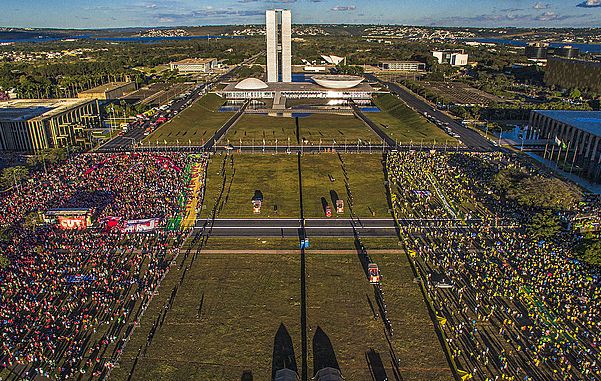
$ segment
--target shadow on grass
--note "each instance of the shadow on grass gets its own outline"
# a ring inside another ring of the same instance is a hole
[[[276,373],[280,370],[285,369],[289,369],[295,372],[298,372],[292,339],[285,325],[281,323],[274,338],[274,342],[272,360],[272,380],[276,378]]]
[[[325,368],[332,368],[340,370],[339,364],[331,342],[326,333],[318,326],[313,337],[313,371],[316,373]]]
[[[373,381],[387,381],[388,379],[386,371],[379,352],[375,351],[372,347],[365,354],[367,362]]]
[[[244,370],[241,376],[241,381],[253,381],[253,374],[251,370]]]

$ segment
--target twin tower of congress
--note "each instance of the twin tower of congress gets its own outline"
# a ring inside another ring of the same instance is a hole
[[[276,9],[266,11],[266,25],[267,47],[267,82],[292,82],[291,40],[291,10]]]

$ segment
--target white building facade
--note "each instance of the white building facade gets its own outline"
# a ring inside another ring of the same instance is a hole
[[[433,51],[432,54],[437,59],[439,64],[448,63],[452,66],[466,66],[468,63],[468,54],[462,50],[457,51]]]
[[[266,11],[266,29],[267,51],[267,82],[292,82],[291,40],[291,10],[276,9]]]

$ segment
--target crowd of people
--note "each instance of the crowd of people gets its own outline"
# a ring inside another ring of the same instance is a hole
[[[102,378],[110,371],[164,276],[177,256],[183,235],[180,231],[164,229],[168,221],[182,212],[182,193],[187,191],[185,169],[190,163],[190,156],[179,153],[109,154],[87,153],[73,156],[46,171],[32,174],[31,179],[0,198],[0,226],[9,231],[9,239],[0,240],[1,253],[8,259],[8,265],[0,270],[0,379],[61,379],[73,377],[88,379]],[[82,230],[64,230],[56,223],[44,223],[38,217],[53,208],[92,208],[94,225]],[[118,217],[124,220],[155,218],[161,221],[158,229],[141,234],[126,234],[118,229],[109,230],[101,223],[109,217]]]
[[[415,253],[413,262],[426,290],[430,304],[438,316],[446,347],[458,370],[464,371],[476,380],[550,380],[601,380],[601,329],[601,318],[598,313],[601,308],[601,274],[598,268],[589,266],[574,259],[567,232],[556,239],[537,240],[528,235],[523,227],[523,222],[530,211],[522,209],[509,200],[497,199],[490,179],[500,168],[523,165],[516,159],[500,153],[465,153],[441,154],[400,152],[388,154],[387,161],[391,190],[396,194],[395,213],[399,216],[416,215],[433,217],[423,212],[441,208],[441,197],[448,197],[451,206],[465,199],[481,220],[478,224],[464,224],[461,228],[450,229],[441,224],[434,226],[400,225],[407,249]],[[436,183],[424,180],[424,172],[430,172],[446,193],[416,202],[411,191],[416,186],[436,194]],[[505,223],[495,224],[500,219]]]

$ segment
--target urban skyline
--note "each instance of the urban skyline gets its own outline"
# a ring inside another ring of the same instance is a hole
[[[289,8],[298,15],[294,20],[299,23],[397,24],[403,24],[431,26],[464,26],[487,27],[512,26],[521,27],[592,27],[601,25],[601,0],[537,1],[526,1],[508,0],[500,1],[484,0],[480,1],[464,0],[459,3],[450,0],[426,1],[409,0],[401,4],[392,0],[374,0],[369,2],[328,0],[223,0],[218,2],[203,0],[172,0],[164,1],[142,0],[124,1],[108,0],[100,4],[89,0],[64,0],[58,3],[42,4],[34,0],[27,0],[19,2],[9,2],[0,16],[0,25],[7,27],[92,28],[104,28],[150,26],[180,26],[203,25],[248,24],[261,24],[266,9],[281,7]]]

